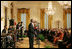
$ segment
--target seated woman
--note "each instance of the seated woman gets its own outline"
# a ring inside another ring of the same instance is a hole
[[[71,36],[70,36],[68,41],[67,41],[65,45],[66,45],[66,48],[71,48]]]
[[[63,32],[61,30],[57,31],[60,32],[56,35],[58,36],[54,38],[54,43],[55,43],[59,40],[63,40],[63,36],[64,36]]]
[[[12,33],[8,33],[6,39],[6,48],[10,47],[10,48],[14,47],[14,41],[13,43]]]
[[[71,32],[68,31],[67,33],[68,33],[66,37],[68,38],[65,38],[65,42],[63,39],[63,45],[62,43],[63,47],[67,48],[71,48]],[[66,39],[67,39],[67,40],[66,41]]]
[[[49,37],[51,42],[53,42],[55,34],[55,31],[53,30],[51,30],[50,35]]]

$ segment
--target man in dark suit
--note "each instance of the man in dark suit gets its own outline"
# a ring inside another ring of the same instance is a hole
[[[20,22],[16,25],[17,35],[17,42],[19,39],[19,35],[20,31],[19,27],[20,28],[21,23]]]
[[[21,25],[20,22],[16,25],[16,29],[19,29],[20,25]]]
[[[4,30],[3,28],[2,33],[6,33],[7,26],[4,26]]]
[[[30,48],[33,48],[34,36],[35,32],[34,34],[35,30],[34,32],[34,23],[32,22],[34,22],[32,18],[31,21],[31,22],[28,27],[29,31],[28,34],[29,40],[29,44]]]

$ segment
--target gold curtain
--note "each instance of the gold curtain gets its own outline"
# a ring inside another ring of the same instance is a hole
[[[28,29],[28,26],[30,22],[30,9],[26,9],[26,29]]]
[[[22,13],[26,13],[26,10],[25,12],[26,9],[18,9],[17,18],[18,22],[21,22],[21,15]]]
[[[67,13],[71,13],[71,8],[65,10],[64,8],[63,11],[63,28],[67,28]]]
[[[65,14],[67,14],[66,10],[63,9],[63,28],[67,28],[67,15]]]
[[[45,9],[40,9],[40,16],[41,14],[40,19],[40,28],[43,29],[44,27],[44,21]]]
[[[22,9],[18,9],[18,12],[17,16],[18,14],[17,18],[18,22],[21,22],[21,13],[26,13],[26,27],[28,30],[28,26],[30,22],[30,9],[26,9],[24,8]]]
[[[51,29],[52,27],[52,17],[53,19],[52,15],[49,15],[48,18],[48,29]]]
[[[13,7],[11,10],[11,18],[13,19],[14,18],[13,15]]]
[[[18,9],[17,18],[18,22],[21,22],[21,11],[22,10]]]

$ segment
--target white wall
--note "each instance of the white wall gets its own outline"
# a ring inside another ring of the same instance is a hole
[[[38,21],[39,23],[40,21],[40,9],[43,8],[47,8],[48,7],[47,4],[48,6],[48,1],[43,1],[45,2],[41,1],[42,2],[38,1],[40,2],[29,1],[31,2],[27,1],[23,1],[25,2],[15,2],[14,5],[15,5],[14,12],[15,19],[17,20],[16,16],[17,18],[17,9],[20,8],[30,8],[30,19],[33,18],[33,19]],[[52,28],[57,28],[57,24],[55,22],[56,20],[60,20],[60,28],[64,27],[63,26],[63,8],[62,7],[58,2],[54,1],[53,3],[53,7],[57,8],[56,9],[55,14],[53,15]]]
[[[56,8],[55,14],[53,15],[52,28],[58,28],[56,22],[58,20],[60,20],[60,26],[58,27],[63,28],[63,7],[61,5],[60,6],[58,2],[54,2],[53,5],[54,8]]]
[[[14,13],[13,15],[16,17],[17,17],[17,9],[20,8],[29,8],[30,10],[30,19],[32,19],[33,17],[33,19],[38,21],[39,23],[40,21],[40,9],[43,8],[47,8],[47,2],[44,3],[43,1],[41,2],[42,1],[35,2],[37,1],[29,1],[31,2],[27,1],[23,1],[25,2],[14,2],[14,6],[15,6],[13,14]],[[18,19],[16,18],[15,18],[16,20]]]

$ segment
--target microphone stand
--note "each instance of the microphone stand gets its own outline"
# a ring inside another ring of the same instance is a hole
[[[36,31],[38,31],[37,36],[37,40],[38,48],[40,48],[40,41],[39,34],[39,30]],[[39,29],[39,28],[38,27],[38,29]]]

